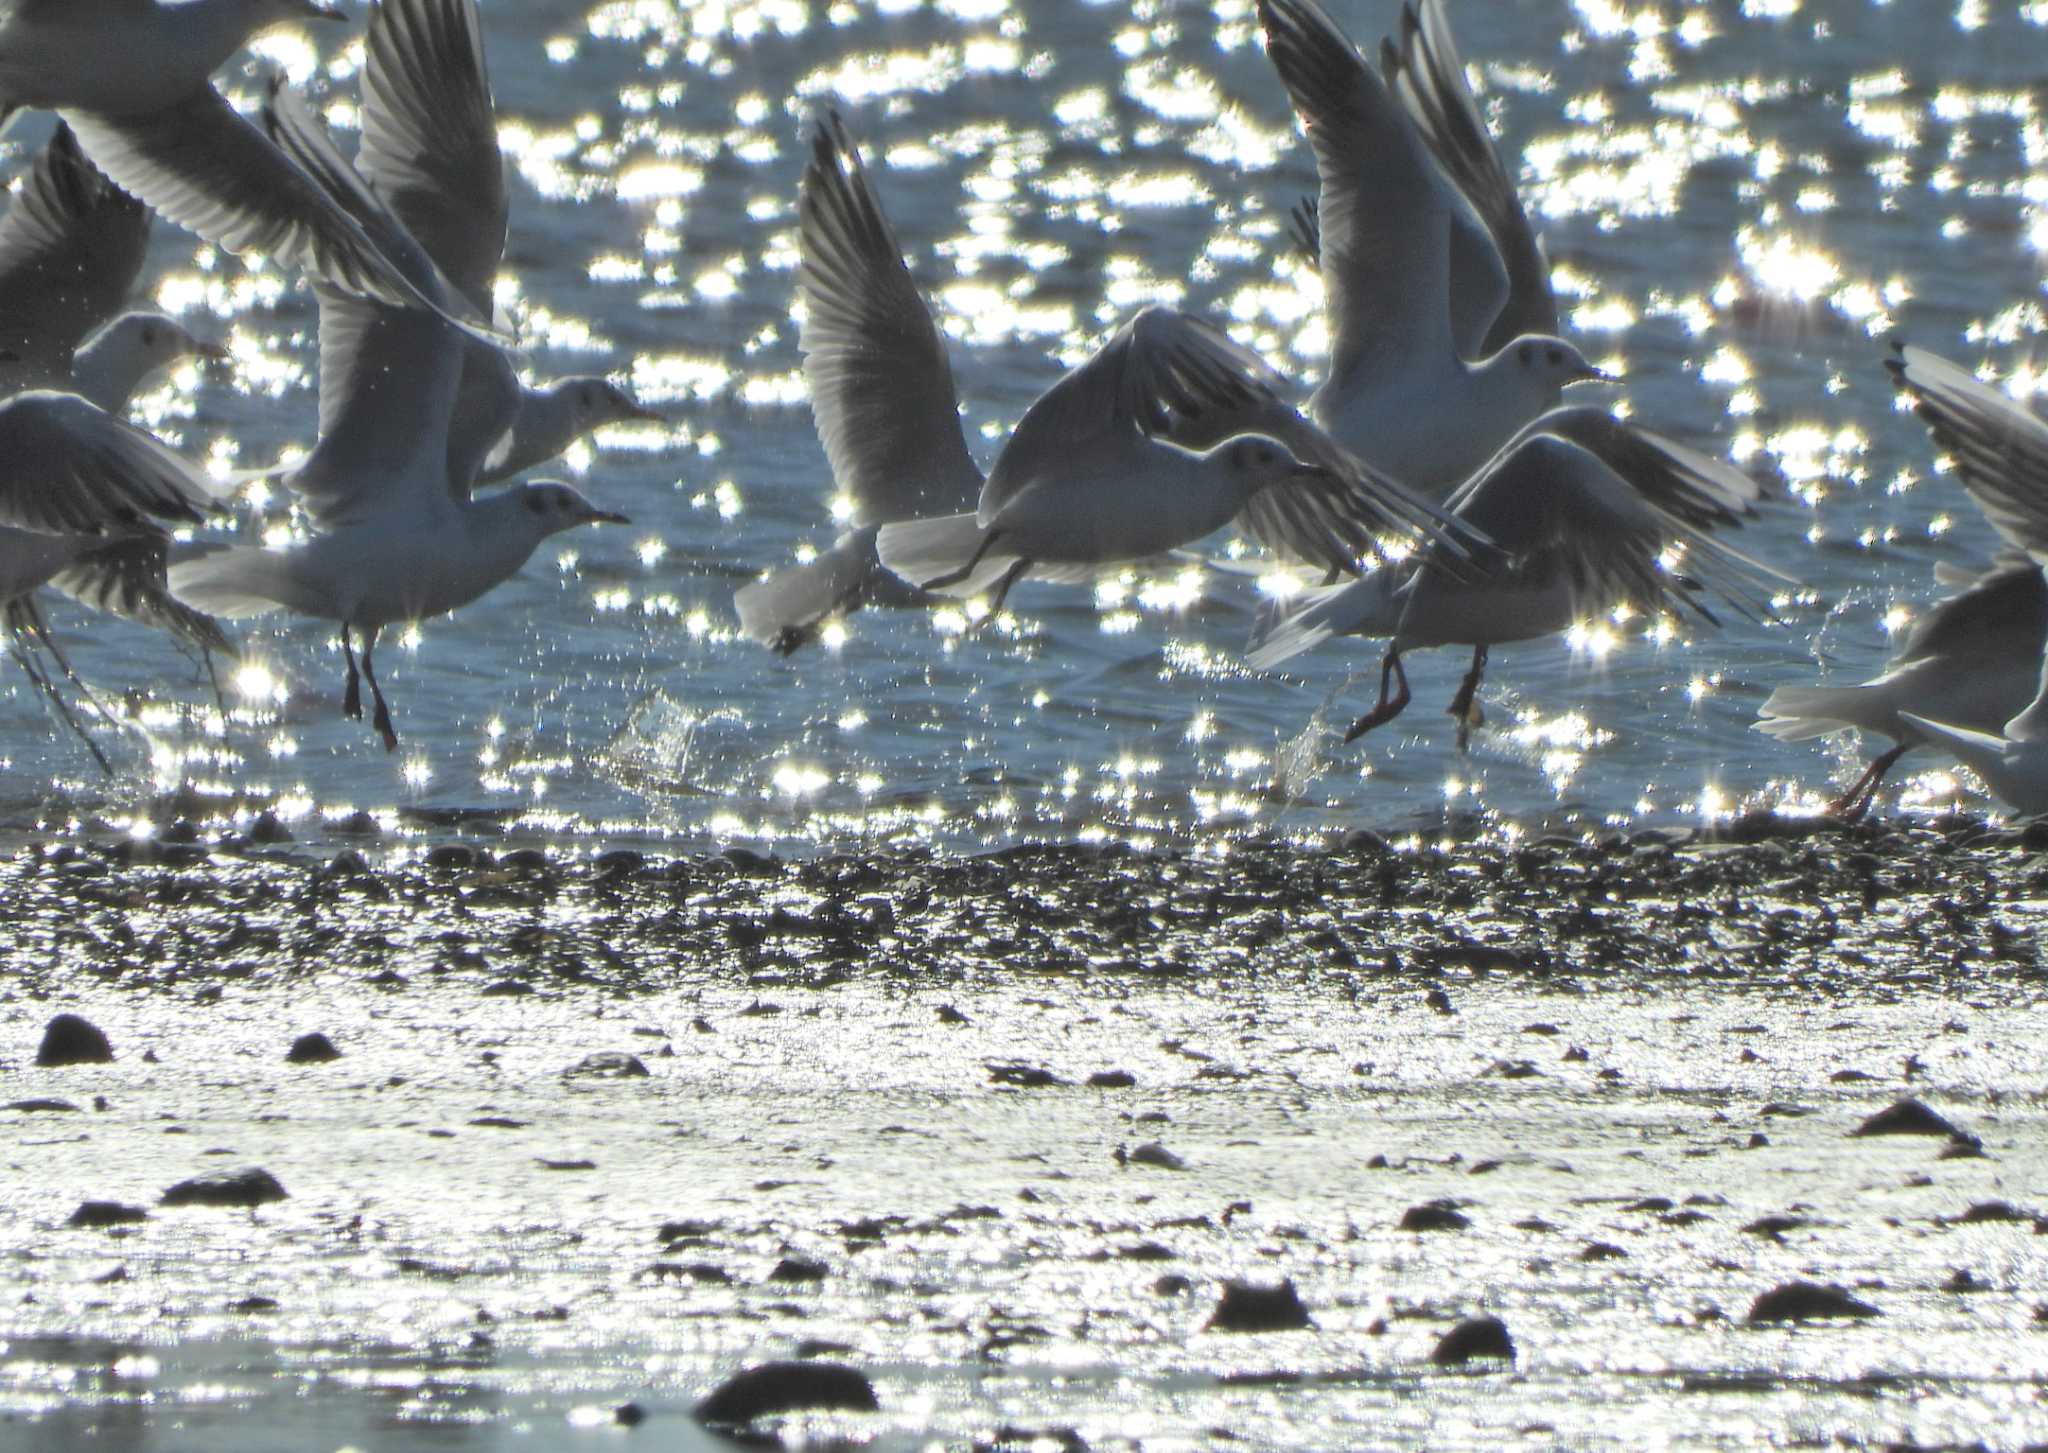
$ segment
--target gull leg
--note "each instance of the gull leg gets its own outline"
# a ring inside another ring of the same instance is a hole
[[[991,529],[983,537],[977,548],[966,564],[959,569],[923,582],[920,588],[929,591],[941,589],[957,584],[969,578],[1002,533],[1002,529]]]
[[[381,627],[372,627],[364,633],[363,671],[372,692],[374,704],[373,724],[380,734],[386,751],[395,752],[399,740],[393,725],[388,708],[374,673],[373,662],[374,647]]]
[[[34,659],[31,648],[25,648],[19,636],[10,637],[9,648],[31,681],[45,696],[63,722],[87,748],[105,775],[110,778],[115,776],[109,760],[85,729],[48,675]],[[101,714],[106,715],[104,707],[100,707]]]
[[[1372,710],[1357,720],[1346,734],[1344,740],[1348,743],[1399,715],[1411,701],[1411,695],[1398,649],[1390,648],[1383,659],[1380,699]],[[1389,686],[1398,683],[1398,692],[1390,697]]]
[[[989,606],[987,619],[993,619],[1003,608],[1010,590],[1025,574],[1033,562],[1028,559],[1020,558],[1008,568],[998,582],[994,596]]]
[[[350,627],[344,622],[341,627],[340,638],[347,665],[347,672],[343,708],[345,719],[360,720],[362,715],[359,672],[350,637]]]
[[[1470,731],[1483,723],[1484,715],[1476,697],[1487,660],[1487,647],[1482,644],[1475,647],[1471,665],[1448,709],[1457,722],[1457,748],[1462,753],[1468,750]]]
[[[1891,768],[1910,747],[1902,742],[1874,759],[1851,787],[1827,807],[1826,812],[1850,822],[1860,821],[1872,805],[1877,788]]]

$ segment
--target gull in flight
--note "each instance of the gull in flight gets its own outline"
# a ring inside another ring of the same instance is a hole
[[[220,346],[197,339],[176,319],[152,311],[121,312],[144,263],[149,231],[148,210],[113,185],[85,159],[68,127],[59,123],[0,223],[0,394],[38,388],[74,392],[113,414],[121,414],[141,383],[159,369],[191,355],[217,361],[227,356]]]
[[[46,648],[63,675],[84,691],[50,630],[35,593],[47,585],[103,610],[161,628],[195,647],[233,655],[216,622],[171,598],[165,587],[166,524],[198,524],[211,506],[208,491],[192,465],[146,434],[73,394],[30,390],[0,401],[0,621],[17,662],[110,776],[112,766],[72,713],[35,651]]]
[[[423,287],[328,189],[287,158],[212,85],[211,75],[261,30],[306,19],[343,20],[340,10],[305,0],[0,0],[0,118],[23,106],[54,109],[68,122],[86,153],[115,183],[172,221],[232,252],[256,251],[340,288],[393,305],[448,309],[461,326],[488,333],[446,289]]]
[[[284,478],[311,521],[311,538],[284,551],[233,545],[173,565],[170,584],[181,600],[217,614],[242,617],[280,607],[337,623],[347,667],[343,714],[361,718],[360,680],[350,635],[360,632],[364,645],[361,673],[374,697],[373,722],[388,752],[399,738],[374,669],[374,646],[383,627],[445,613],[475,600],[513,575],[547,537],[586,523],[625,523],[625,516],[598,508],[566,483],[539,481],[472,498],[477,458],[461,473],[451,466],[451,437],[470,341],[433,312],[389,307],[321,287],[321,428],[314,450]],[[474,34],[476,19],[469,0],[390,0],[374,12],[364,86],[387,95],[409,84],[450,87],[467,83],[462,68],[481,65],[481,48],[451,52],[438,47],[449,35]],[[274,89],[265,118],[274,139],[309,176],[315,176],[385,238],[417,287],[446,311],[441,272],[354,173],[320,124],[291,91]],[[405,25],[419,19],[394,47],[377,29]],[[402,81],[387,69],[400,56],[414,80]]]
[[[1447,644],[1473,647],[1472,663],[1451,705],[1461,750],[1482,718],[1477,697],[1490,646],[1546,636],[1623,605],[1649,613],[1689,611],[1718,625],[1703,598],[1709,589],[1746,614],[1762,613],[1747,588],[1778,573],[1723,544],[1709,533],[1752,517],[1760,488],[1735,469],[1593,407],[1555,409],[1537,421],[1449,499],[1450,514],[1494,542],[1495,558],[1446,564],[1434,547],[1347,584],[1307,592],[1263,611],[1246,656],[1253,669],[1269,670],[1336,634],[1387,638],[1378,704],[1348,730],[1347,742],[1399,715],[1411,699],[1401,655],[1410,650]]]
[[[1867,812],[1884,777],[1906,752],[1924,744],[1947,750],[1978,772],[1997,795],[2028,813],[2048,809],[2048,708],[2041,699],[2044,649],[2048,649],[2048,582],[2041,571],[2048,546],[2048,424],[2007,393],[1988,386],[1952,363],[1917,347],[1899,345],[1887,364],[1897,388],[1911,397],[1936,446],[1953,460],[1954,472],[2004,543],[1992,561],[1978,569],[1938,564],[1935,578],[1953,591],[1914,622],[1901,646],[1879,675],[1855,686],[1781,686],[1763,705],[1755,729],[1782,740],[1804,740],[1854,728],[1890,738],[1892,743],[1828,809],[1853,820]]]
[[[1327,375],[1308,403],[1311,416],[1349,451],[1416,490],[1440,499],[1463,484],[1524,426],[1555,403],[1566,384],[1607,378],[1556,332],[1557,313],[1542,252],[1473,100],[1439,0],[1408,8],[1401,47],[1386,46],[1386,77],[1377,74],[1317,0],[1258,0],[1268,53],[1303,124],[1316,159],[1320,186],[1317,204],[1297,214],[1323,278],[1331,355]]]

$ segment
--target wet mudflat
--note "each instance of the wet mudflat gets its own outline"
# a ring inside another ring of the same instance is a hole
[[[0,1266],[0,1448],[711,1448],[691,1408],[741,1368],[795,1358],[858,1370],[879,1408],[762,1419],[756,1430],[867,1447],[2020,1447],[2048,1442],[2047,991],[2037,955],[2048,868],[2026,836],[1961,823],[1807,834],[1739,823],[1730,842],[1675,832],[1514,844],[1360,838],[1326,854],[1249,841],[1213,857],[1028,848],[989,858],[558,857],[503,842],[322,854],[233,842],[25,845],[0,867]],[[38,1066],[45,1025],[68,1011],[105,1031],[112,1062]]]

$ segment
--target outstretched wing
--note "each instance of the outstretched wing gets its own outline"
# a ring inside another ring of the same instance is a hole
[[[49,584],[91,608],[160,629],[193,646],[234,658],[236,649],[213,617],[175,600],[166,583],[166,543],[161,536],[144,535],[112,540],[86,554],[77,564],[53,577]]]
[[[2028,552],[2048,551],[2048,425],[2012,397],[1979,381],[1962,368],[1918,347],[1895,344],[1895,356],[1885,361],[1897,388],[1909,393],[1936,446],[1952,458],[1959,479],[1998,534],[2016,550]]]
[[[974,499],[983,479],[967,451],[945,344],[910,276],[894,233],[869,183],[859,152],[834,113],[817,122],[799,197],[801,258],[797,284],[805,309],[799,342],[818,435],[858,526],[962,510]]]
[[[1387,87],[1317,0],[1258,0],[1268,52],[1305,128],[1317,161],[1320,189],[1317,205],[1320,261],[1332,347],[1332,378],[1400,366],[1419,349],[1473,357],[1508,298],[1509,279],[1485,224],[1439,166],[1421,135]]]
[[[1470,88],[1442,0],[1410,0],[1404,5],[1400,42],[1382,41],[1381,71],[1442,169],[1469,202],[1490,233],[1493,258],[1506,269],[1508,296],[1477,351],[1489,355],[1525,333],[1557,334],[1559,321],[1548,261]],[[1455,232],[1450,283],[1454,301],[1469,287],[1492,287],[1491,264],[1462,254]]]
[[[0,363],[0,384],[8,391],[67,382],[76,344],[118,315],[134,286],[147,250],[149,218],[143,205],[120,190],[86,160],[69,128],[60,123],[0,222],[0,350],[15,356]]]
[[[44,533],[99,534],[149,527],[154,520],[200,523],[212,507],[211,495],[194,466],[146,433],[111,416],[85,400],[69,393],[27,392],[0,401],[0,521]]]

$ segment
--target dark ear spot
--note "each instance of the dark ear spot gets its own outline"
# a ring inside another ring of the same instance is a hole
[[[525,508],[531,513],[538,515],[545,512],[548,504],[543,491],[531,490],[525,492],[522,497]]]
[[[142,332],[142,341],[145,346],[154,346],[157,340],[157,330],[155,324],[146,324]]]
[[[1555,346],[1547,348],[1547,361],[1554,366],[1562,364],[1564,356],[1562,349]]]
[[[1517,350],[1518,361],[1525,366],[1532,362],[1533,352],[1533,346],[1525,342]]]

